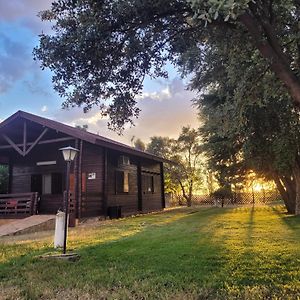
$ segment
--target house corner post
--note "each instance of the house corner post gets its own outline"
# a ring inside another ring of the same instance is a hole
[[[138,209],[141,213],[143,209],[143,202],[142,185],[142,176],[141,167],[141,163],[142,162],[138,161],[137,168],[137,178],[138,194]]]
[[[104,148],[103,151],[103,213],[106,219],[107,214],[108,196],[107,182],[108,176],[108,153],[107,148]]]
[[[161,185],[161,196],[162,204],[162,208],[165,208],[166,207],[165,202],[165,188],[164,173],[164,169],[163,162],[160,162],[160,169]]]
[[[78,218],[78,210],[79,204],[78,206],[79,200],[78,193],[79,189],[78,185],[79,181],[79,155],[77,155],[75,159],[74,166],[74,196],[75,204],[74,202],[75,217]],[[78,149],[79,145],[79,141],[77,138],[75,141],[75,148]]]
[[[80,221],[82,214],[82,177],[82,164],[83,146],[83,140],[80,140],[79,143],[79,149],[78,166],[78,199],[77,206],[78,218]]]

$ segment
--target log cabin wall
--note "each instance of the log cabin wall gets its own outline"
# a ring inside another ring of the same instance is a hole
[[[108,206],[121,206],[123,215],[135,214],[139,212],[147,212],[162,209],[161,192],[161,188],[159,163],[152,162],[131,156],[129,156],[130,162],[129,166],[119,166],[118,161],[122,153],[107,149],[107,179],[104,185],[104,148],[83,141],[81,169],[81,179],[77,181],[81,184],[80,217],[89,217],[93,216],[106,215]],[[10,160],[12,168],[11,193],[17,193],[32,192],[32,176],[36,175],[55,174],[61,174],[63,183],[63,190],[65,186],[65,163],[58,149],[67,145],[63,142],[36,146],[28,156],[23,157],[11,149]],[[63,208],[63,201],[62,194],[53,194],[41,195],[41,200],[39,204],[39,213],[55,214],[59,208]],[[129,187],[129,191],[125,193],[116,191],[116,177],[117,172],[128,172]],[[141,167],[141,198],[142,196],[141,211],[139,207],[138,178],[138,173],[137,169],[138,161],[140,161]],[[56,165],[41,166],[37,166],[37,163],[42,161],[56,161]],[[104,204],[104,188],[106,188],[107,198],[107,202]],[[151,180],[153,180],[153,190],[149,191],[147,190],[151,184]],[[74,164],[72,164],[71,171],[71,176],[74,176]],[[67,143],[74,147],[75,141],[71,141]]]
[[[132,156],[128,156],[130,160],[130,166],[119,165],[118,161],[122,153],[107,149],[107,179],[104,185],[104,148],[87,142],[83,142],[81,168],[81,177],[78,181],[81,186],[80,213],[80,217],[87,217],[103,215],[107,214],[107,207],[114,206],[121,206],[123,215],[135,214],[139,212],[148,212],[162,209],[161,188],[161,181],[159,163],[153,162]],[[23,157],[13,150],[10,151],[10,161],[12,168],[11,193],[22,193],[36,191],[32,189],[32,179],[34,175],[57,174],[61,174],[62,180],[62,190],[65,186],[65,163],[58,149],[66,145],[66,142],[56,143],[36,146],[27,156]],[[39,213],[55,214],[59,208],[63,209],[63,200],[62,193],[50,193],[52,194],[41,195],[41,200],[39,204]],[[126,172],[129,174],[128,179],[129,191],[124,193],[116,190],[117,172]],[[140,162],[141,168],[141,207],[139,207],[138,178],[138,162]],[[44,161],[56,161],[56,165],[37,166],[37,162],[42,162]],[[106,189],[107,197],[106,204],[104,201],[104,189]],[[71,176],[74,176],[74,164],[72,164],[71,171]],[[69,141],[68,145],[74,146],[76,141]],[[150,186],[152,190],[148,190]]]
[[[61,174],[62,182],[62,189],[65,189],[65,180],[66,164],[61,154],[58,149],[67,145],[65,143],[53,143],[55,144],[40,145],[36,146],[27,156],[23,157],[13,150],[10,151],[10,163],[12,167],[11,189],[10,193],[23,193],[32,191],[32,178],[36,175],[57,174]],[[82,177],[77,179],[79,184],[81,184],[81,217],[90,217],[104,214],[103,205],[103,148],[83,141],[81,173]],[[39,213],[46,214],[55,214],[59,208],[63,209],[63,193],[57,194],[50,193],[41,196],[41,200],[39,203]],[[81,176],[78,174],[74,175],[74,162],[71,166],[71,192],[75,192],[72,187],[74,184],[74,176]],[[56,165],[37,166],[37,163],[43,161],[56,161]],[[75,146],[75,141],[69,141],[68,145]],[[89,179],[90,174],[95,174],[95,178]],[[42,190],[33,190],[40,193]]]
[[[37,145],[27,156],[23,157],[13,150],[11,150],[9,155],[11,168],[11,193],[41,192],[42,188],[42,182],[39,182],[40,186],[35,188],[33,181],[38,180],[47,174],[51,174],[52,186],[52,192],[42,195],[40,200],[38,209],[39,213],[53,214],[56,213],[59,208],[63,208],[63,191],[65,184],[65,179],[66,165],[61,154],[58,149],[67,145],[62,141],[61,143],[56,143],[44,145]],[[57,163],[51,165],[38,166],[37,162],[53,161]],[[74,146],[74,141],[69,141],[68,145]],[[60,184],[57,180],[61,180]],[[74,166],[72,166],[71,173],[72,171]]]
[[[63,193],[65,186],[66,164],[59,150],[60,147],[72,146],[81,150],[71,167],[70,188],[72,199],[75,203],[76,215],[80,217],[107,215],[107,208],[113,206],[121,206],[123,215],[135,214],[139,212],[144,212],[163,209],[164,204],[162,160],[158,157],[135,150],[130,147],[94,134],[45,118],[19,111],[0,123],[0,160],[4,163],[9,163],[9,193],[16,193],[37,192],[41,194],[41,200],[39,204],[39,213],[56,213],[58,208],[63,208]],[[125,162],[121,164],[118,159],[122,156],[129,159],[130,163]]]
[[[119,152],[109,151],[108,158],[107,193],[107,207],[114,206],[121,206],[123,215],[135,214],[139,212],[147,212],[159,210],[163,209],[162,200],[161,185],[160,164],[156,162],[150,161],[140,158],[123,154]],[[128,173],[129,187],[128,192],[118,190],[118,176],[121,176],[121,180],[124,180],[122,173]],[[121,155],[128,156],[131,165],[119,165],[119,159]],[[141,189],[140,194],[138,188],[138,167],[139,163],[141,167]]]
[[[152,162],[143,160],[141,164],[142,186],[142,211],[147,212],[159,210],[163,208],[162,202],[161,177],[160,168],[160,164],[156,162]]]
[[[136,163],[132,157],[128,156],[130,160],[130,165],[119,165],[119,157],[123,154],[121,153],[108,150],[107,160],[107,207],[116,206],[122,206],[122,214],[125,215],[136,214],[138,211],[138,198],[137,175],[137,167]],[[118,180],[118,175],[122,176],[122,173],[128,173],[128,192],[123,192],[117,188]]]
[[[103,206],[103,194],[104,166],[104,148],[99,146],[94,145],[83,141],[82,156],[82,162],[81,169],[82,173],[81,194],[81,217],[87,217],[103,215],[105,214],[105,210]]]

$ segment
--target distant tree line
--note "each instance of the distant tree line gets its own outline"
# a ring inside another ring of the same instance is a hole
[[[150,138],[150,142],[146,145],[139,139],[136,139],[134,145],[137,149],[151,153],[169,160],[169,163],[165,163],[165,190],[167,193],[182,194],[188,207],[192,205],[192,197],[195,190],[196,189],[203,184],[203,175],[204,169],[201,145],[199,131],[188,126],[182,128],[182,130],[178,138],[174,139],[166,137],[156,136]]]

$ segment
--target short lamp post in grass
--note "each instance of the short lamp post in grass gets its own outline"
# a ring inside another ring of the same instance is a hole
[[[66,147],[65,147],[58,149],[62,152],[64,160],[65,160],[67,165],[66,180],[66,192],[65,207],[64,234],[63,253],[64,254],[66,254],[67,235],[68,223],[68,214],[69,206],[70,186],[70,170],[71,164],[74,160],[79,150],[70,146]]]

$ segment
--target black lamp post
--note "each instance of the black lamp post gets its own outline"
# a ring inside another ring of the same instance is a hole
[[[63,254],[66,254],[67,232],[68,226],[68,218],[69,198],[69,191],[70,187],[69,183],[70,177],[70,170],[71,162],[75,159],[76,155],[79,151],[79,150],[70,146],[67,147],[65,147],[58,149],[62,152],[65,162],[66,160],[67,165],[66,180],[66,190],[65,209],[65,215],[64,234]]]

